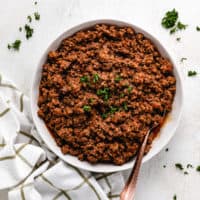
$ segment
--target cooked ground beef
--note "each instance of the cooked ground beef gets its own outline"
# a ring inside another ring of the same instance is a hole
[[[163,120],[163,113],[168,113],[171,109],[174,96],[176,89],[176,82],[173,72],[173,67],[169,60],[162,57],[152,42],[141,33],[136,33],[131,27],[121,27],[113,25],[98,24],[86,30],[79,31],[70,37],[64,39],[56,51],[49,52],[47,60],[43,67],[42,76],[39,89],[39,96],[38,103],[39,107],[38,114],[44,121],[49,130],[54,137],[57,144],[61,149],[64,154],[70,154],[76,156],[81,160],[86,160],[92,163],[107,162],[120,165],[128,161],[135,156],[142,141],[149,128],[155,123],[161,123]],[[146,152],[150,149],[153,140],[155,136],[152,133],[148,141]]]

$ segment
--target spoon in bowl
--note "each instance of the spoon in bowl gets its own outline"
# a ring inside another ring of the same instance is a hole
[[[159,127],[160,124],[158,123],[156,124],[155,124],[150,128],[145,136],[145,137],[142,144],[136,157],[136,161],[135,162],[132,170],[127,182],[120,195],[120,200],[133,200],[133,199],[135,196],[136,189],[136,185],[140,169],[142,161],[143,156],[145,151],[145,149],[150,133],[154,130]]]

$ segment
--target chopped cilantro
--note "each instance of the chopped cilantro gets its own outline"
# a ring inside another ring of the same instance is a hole
[[[34,13],[35,20],[40,20],[40,14],[37,12]]]
[[[89,98],[89,103],[93,103],[94,99],[93,98]]]
[[[193,165],[189,164],[187,164],[187,168],[193,168]]]
[[[199,31],[200,31],[200,27],[198,26],[196,26],[196,30]]]
[[[175,27],[170,30],[170,34],[173,34],[177,31],[177,27]]]
[[[184,171],[184,175],[188,175],[189,173],[186,171]]]
[[[108,113],[104,113],[100,116],[104,119],[106,119],[108,115]]]
[[[8,46],[8,49],[12,49],[18,51],[20,49],[21,41],[22,40],[14,40],[16,41],[11,44],[8,44],[7,48]]]
[[[200,172],[200,164],[198,167],[197,165],[196,171]]]
[[[183,170],[184,169],[182,165],[183,164],[177,163],[176,162],[175,167],[178,169]]]
[[[161,23],[164,28],[168,29],[174,27],[174,25],[175,25],[178,18],[178,12],[174,9],[171,11],[166,12],[165,16],[163,17]]]
[[[108,100],[110,95],[109,92],[109,88],[106,88],[102,89],[98,89],[97,91],[97,95],[101,96],[102,94],[104,96],[104,100]]]
[[[127,103],[125,102],[123,102],[123,108],[126,112],[128,110]]]
[[[85,105],[84,104],[83,109],[85,112],[90,112],[91,110],[91,106]]]
[[[187,29],[185,28],[189,25],[184,24],[179,21],[177,24],[177,28],[180,30]]]
[[[117,75],[114,80],[116,81],[114,82],[118,82],[123,79],[119,76],[121,75]]]
[[[197,74],[197,72],[195,71],[188,71],[188,76],[196,76]]]
[[[31,36],[32,37],[34,31],[30,26],[26,24],[24,27],[26,33],[26,37],[28,40]]]
[[[111,106],[110,105],[110,109],[109,113],[112,114],[113,114],[119,110],[117,107]]]
[[[120,94],[120,98],[122,98],[126,95],[123,93],[122,93]]]
[[[27,18],[30,24],[32,22],[32,18],[29,14],[29,16],[27,16]]]
[[[83,75],[80,79],[80,82],[83,83],[88,83],[89,82],[89,78],[86,74],[84,77]]]
[[[185,60],[186,60],[188,59],[184,57],[179,60],[182,62]]]
[[[94,83],[98,82],[99,78],[99,75],[98,74],[94,74],[93,77],[93,81]]]
[[[127,90],[129,94],[132,90],[134,88],[132,86],[128,86]]]

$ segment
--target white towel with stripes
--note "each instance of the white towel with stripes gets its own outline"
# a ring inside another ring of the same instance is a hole
[[[10,81],[4,80],[1,75],[0,80],[0,190],[2,189],[9,188],[8,197],[9,200],[69,200],[98,200],[119,199],[119,194],[124,184],[124,180],[121,173],[96,174],[81,170],[67,164],[62,161],[48,149],[37,133],[35,129],[31,118],[29,104],[29,99],[18,90]]]

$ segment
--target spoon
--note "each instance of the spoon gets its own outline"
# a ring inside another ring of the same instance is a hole
[[[161,124],[157,123],[159,124],[155,124],[150,128],[145,136],[145,137],[142,144],[136,157],[136,161],[135,162],[132,170],[130,175],[129,176],[128,180],[122,191],[120,195],[120,200],[133,200],[134,196],[135,198],[136,186],[137,180],[139,173],[142,161],[143,156],[145,151],[145,149],[150,133]]]

